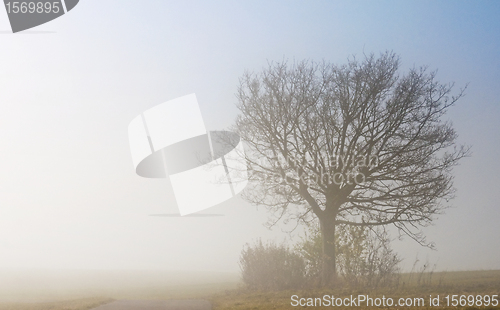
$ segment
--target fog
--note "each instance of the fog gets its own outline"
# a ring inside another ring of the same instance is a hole
[[[61,270],[1,270],[0,274],[2,281],[0,285],[0,302],[48,302],[72,299],[79,299],[97,297],[104,297],[116,299],[139,299],[149,300],[171,298],[189,298],[217,293],[225,289],[233,289],[239,286],[239,277],[236,273],[211,272],[138,271],[122,270],[95,271]]]
[[[456,89],[470,83],[465,95],[447,116],[459,133],[459,142],[472,145],[472,157],[464,159],[454,172],[457,197],[450,209],[423,232],[436,243],[437,252],[423,248],[409,238],[394,242],[394,247],[404,259],[403,266],[408,270],[417,256],[436,265],[438,270],[500,269],[499,225],[500,125],[500,53],[499,2],[359,2],[337,1],[271,2],[260,1],[242,2],[82,1],[71,13],[24,34],[10,34],[7,14],[0,12],[0,271],[33,275],[29,271],[72,270],[126,271],[219,272],[239,273],[238,258],[243,245],[258,238],[296,241],[300,231],[288,236],[282,224],[270,231],[263,226],[269,215],[264,208],[252,206],[237,197],[205,211],[220,217],[158,217],[151,214],[178,214],[173,193],[167,179],[145,179],[135,174],[128,144],[127,127],[131,120],[145,110],[168,100],[195,92],[208,131],[230,126],[237,114],[235,93],[239,78],[245,70],[258,71],[270,61],[313,59],[344,63],[349,55],[392,50],[402,56],[403,69],[428,64],[431,70],[438,69],[438,81],[456,83]],[[116,279],[109,277],[101,284],[109,288]]]

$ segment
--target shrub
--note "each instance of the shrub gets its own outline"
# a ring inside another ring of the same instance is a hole
[[[242,251],[240,258],[240,267],[242,271],[242,280],[250,289],[275,290],[296,289],[302,286],[305,279],[305,260],[297,253],[292,252],[286,245],[282,244],[279,245],[273,242],[269,242],[265,244],[260,240],[252,246],[247,244]]]
[[[399,277],[399,264],[401,260],[397,254],[390,248],[390,240],[388,234],[383,230],[371,230],[367,227],[357,226],[339,226],[337,230],[336,239],[336,251],[337,273],[347,284],[355,286],[366,286],[370,287],[387,286],[397,284]],[[296,249],[304,259],[306,264],[306,273],[307,281],[311,284],[318,284],[321,273],[322,243],[322,237],[318,227],[314,225],[297,246]]]

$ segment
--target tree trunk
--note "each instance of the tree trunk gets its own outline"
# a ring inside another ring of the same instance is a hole
[[[335,223],[334,218],[324,217],[326,218],[320,219],[320,225],[322,237],[322,249],[323,253],[322,270],[322,286],[331,286],[335,284],[337,275],[336,268],[336,261],[335,230]]]

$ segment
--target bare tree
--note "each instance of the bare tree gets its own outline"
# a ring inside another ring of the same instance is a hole
[[[441,84],[435,80],[435,72],[428,72],[426,68],[414,68],[402,75],[398,73],[400,62],[398,56],[391,52],[386,52],[377,57],[373,55],[365,56],[362,61],[351,59],[344,65],[335,65],[325,62],[304,61],[290,65],[286,62],[269,64],[261,73],[244,73],[237,94],[240,113],[234,128],[246,143],[247,149],[246,156],[251,184],[243,197],[254,204],[267,206],[275,215],[270,225],[281,219],[307,222],[315,217],[319,220],[323,239],[322,281],[325,286],[334,283],[336,275],[335,252],[335,231],[337,224],[370,226],[394,224],[402,235],[406,234],[421,244],[431,246],[422,234],[419,228],[431,223],[436,214],[440,214],[454,194],[451,171],[461,158],[468,155],[468,147],[456,146],[457,135],[451,124],[442,119],[446,112],[463,94],[463,89],[455,96],[451,95],[453,84]]]

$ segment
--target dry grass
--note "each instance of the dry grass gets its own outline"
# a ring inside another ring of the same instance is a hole
[[[342,287],[327,290],[323,289],[309,289],[290,291],[268,292],[249,291],[242,288],[235,290],[231,290],[212,296],[211,300],[214,306],[214,310],[223,310],[230,309],[234,310],[273,309],[279,310],[299,308],[291,306],[291,296],[296,295],[306,298],[316,298],[325,295],[334,295],[338,297],[346,297],[352,295],[367,294],[374,298],[383,296],[390,297],[394,299],[403,298],[423,297],[426,301],[426,307],[418,307],[418,309],[427,309],[434,308],[447,309],[443,307],[427,307],[427,301],[430,294],[434,297],[438,295],[443,299],[443,295],[452,294],[476,295],[477,294],[500,295],[500,270],[494,271],[435,272],[425,272],[406,274],[402,274],[400,281],[396,286],[389,288],[369,289]],[[478,309],[500,309],[500,306],[494,307],[481,307]],[[326,307],[306,307],[310,309],[323,309]],[[467,310],[476,309],[473,307],[466,307]],[[393,307],[401,310],[405,307]],[[370,308],[368,307],[355,307],[359,308]]]
[[[212,301],[215,310],[282,309],[295,309],[290,304],[290,297],[295,294],[301,297],[320,297],[324,295],[347,296],[361,294],[368,294],[372,297],[380,297],[384,295],[391,298],[408,297],[424,297],[448,294],[481,294],[500,295],[500,271],[469,271],[467,272],[417,272],[402,275],[397,286],[373,290],[344,287],[327,290],[312,290],[269,292],[248,291],[238,287],[238,276],[217,275],[213,274],[201,276],[197,274],[186,275],[182,274],[140,272],[140,273],[88,273],[84,275],[57,275],[51,274],[51,278],[31,272],[24,277],[18,276],[7,278],[5,272],[2,279],[9,279],[0,284],[0,310],[88,310],[116,299],[151,299],[206,298]],[[500,309],[500,307],[483,307],[479,309]],[[419,307],[420,310],[428,307]]]

